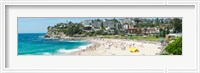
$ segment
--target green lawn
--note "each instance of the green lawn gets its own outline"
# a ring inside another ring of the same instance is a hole
[[[112,38],[125,39],[129,39],[136,40],[140,40],[153,41],[158,41],[162,38],[157,38],[154,36],[145,36],[147,37],[139,36],[132,36],[134,35],[129,36],[125,36],[117,35],[119,36],[113,35],[102,35],[104,39],[105,38]]]
[[[154,36],[145,36],[147,37],[139,36],[128,36],[128,40],[129,39],[141,40],[154,41],[158,41],[162,38],[157,38]]]

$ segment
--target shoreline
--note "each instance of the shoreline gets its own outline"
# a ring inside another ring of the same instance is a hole
[[[40,54],[45,55],[55,55],[78,56],[115,56],[113,55],[120,56],[125,56],[142,55],[160,55],[160,53],[162,50],[160,49],[161,45],[162,44],[158,42],[146,41],[142,41],[134,40],[122,39],[104,38],[86,37],[82,37],[75,40],[68,40],[72,42],[82,41],[89,42],[88,44],[80,46],[76,48],[67,50],[67,49],[62,48],[58,49],[57,50],[55,53],[52,53],[44,52]],[[44,38],[47,39],[58,39],[58,41],[64,41],[68,39],[60,38]],[[137,48],[138,52],[131,52],[130,48]],[[67,38],[69,38],[68,36]],[[75,38],[74,36],[73,38]]]
[[[103,38],[83,37],[85,38],[81,40],[85,40],[93,43],[92,45],[84,47],[86,48],[84,49],[79,50],[69,53],[68,54],[68,55],[83,56],[96,56],[105,55],[103,56],[112,55],[129,55],[127,56],[134,55],[159,55],[161,50],[161,48],[160,50],[161,44],[157,42],[141,41],[134,40],[120,39],[111,39]],[[133,53],[132,51],[131,53],[129,48],[133,48],[132,47],[136,48],[140,51],[138,52]],[[77,49],[79,49],[78,47]]]
[[[104,38],[86,37],[60,37],[62,38],[57,38],[57,39],[66,40],[70,40],[74,41],[78,40],[82,40],[87,41],[92,43],[87,45],[81,46],[80,47],[70,50],[60,49],[59,48],[58,53],[52,54],[55,55],[66,55],[83,56],[98,56],[102,55],[106,56],[113,55],[124,55],[128,56],[133,55],[159,55],[162,50],[161,49],[161,43],[153,41],[135,40],[122,39]],[[131,53],[129,48],[133,48],[133,47],[138,49],[139,52],[135,52],[134,54],[132,51]],[[55,39],[56,38],[49,38],[51,39]],[[71,39],[72,38],[74,39]]]

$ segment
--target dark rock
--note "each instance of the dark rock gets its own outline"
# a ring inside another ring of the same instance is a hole
[[[50,38],[50,36],[48,35],[43,36],[46,38]]]

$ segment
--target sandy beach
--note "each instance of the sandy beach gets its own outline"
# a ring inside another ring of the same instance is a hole
[[[157,42],[138,41],[134,40],[118,39],[113,39],[97,38],[86,38],[84,39],[93,43],[92,45],[86,47],[82,47],[78,48],[76,52],[72,52],[67,54],[69,55],[73,55],[90,56],[100,56],[105,55],[103,56],[107,55],[105,56],[116,55],[120,56],[127,55],[159,55],[159,54],[161,51],[161,44]],[[129,48],[137,48],[138,50],[138,52],[131,52]]]

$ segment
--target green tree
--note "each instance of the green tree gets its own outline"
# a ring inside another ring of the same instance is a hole
[[[166,35],[167,34],[171,33],[170,32],[169,27],[167,27]]]
[[[118,29],[114,29],[114,34],[117,35],[119,34],[119,30]]]
[[[96,21],[102,21],[100,19],[96,19]]]
[[[48,26],[47,29],[47,30],[51,30],[50,29],[51,26]]]
[[[164,28],[163,32],[162,37],[165,37],[166,33],[166,29]]]
[[[103,29],[105,29],[102,21],[101,25],[101,29],[105,30]]]
[[[169,22],[173,25],[173,26],[175,29],[175,33],[178,32],[182,32],[182,19],[176,18],[175,18]]]
[[[103,35],[104,31],[105,30],[101,29],[97,31],[96,30],[96,35]]]
[[[163,29],[161,28],[159,29],[160,33],[159,32],[160,37],[162,37],[163,31]]]
[[[71,22],[70,20],[68,24],[72,24],[72,20]]]
[[[140,21],[140,19],[139,18],[135,18],[134,20],[136,23],[136,25],[138,25]]]
[[[157,23],[155,24],[160,24],[159,18],[156,18],[155,22]]]
[[[168,45],[165,49],[167,53],[175,55],[182,55],[182,37],[180,37],[173,42]]]

